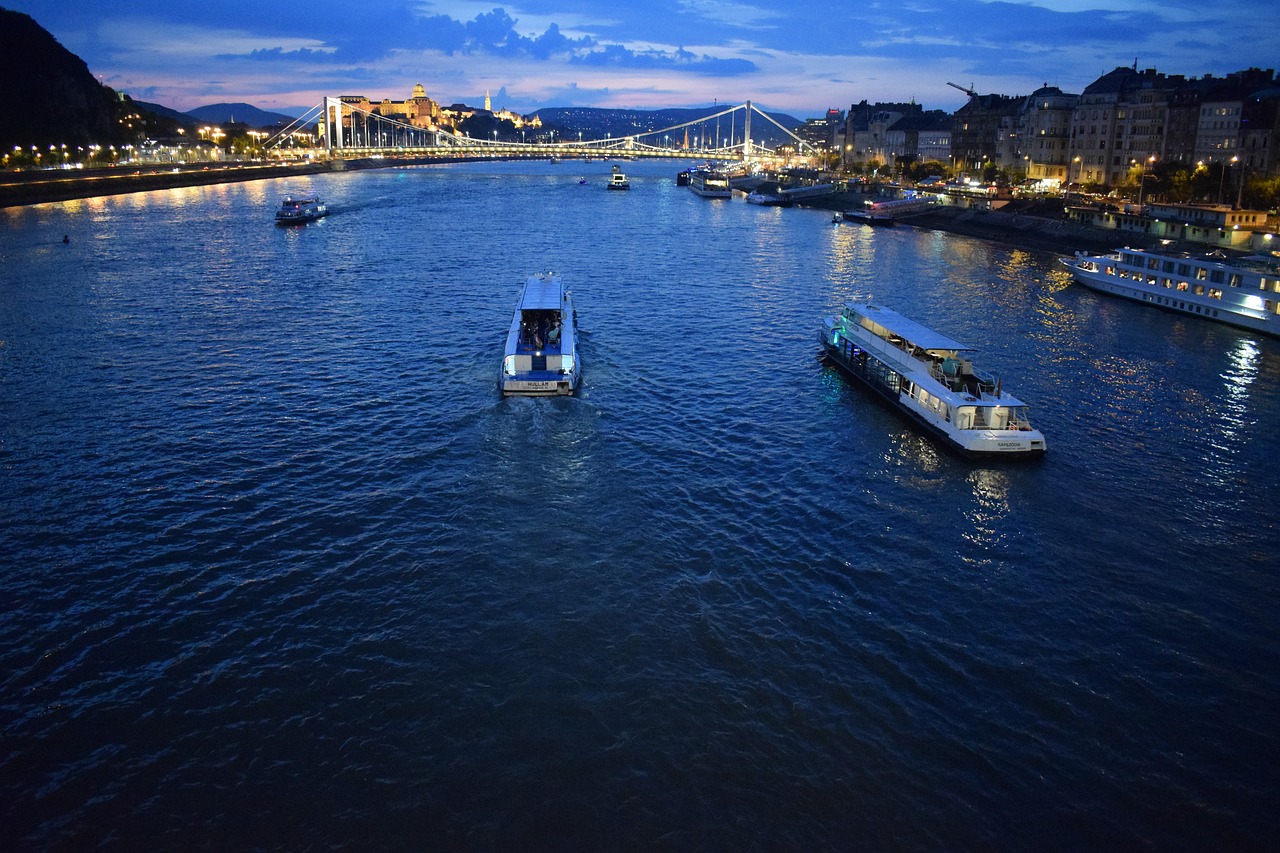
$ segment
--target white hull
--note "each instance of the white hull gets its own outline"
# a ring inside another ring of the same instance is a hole
[[[1044,434],[1030,426],[1024,402],[1003,391],[999,380],[973,370],[968,348],[887,309],[866,305],[846,309],[839,317],[829,318],[820,333],[824,354],[847,374],[862,383],[952,449],[971,457],[1032,458],[1042,456],[1047,450]]]
[[[1060,258],[1077,282],[1096,291],[1174,312],[1203,318],[1270,335],[1280,335],[1280,266],[1266,258],[1251,258],[1232,261],[1224,257],[1163,255],[1143,250],[1123,249],[1109,255]]]

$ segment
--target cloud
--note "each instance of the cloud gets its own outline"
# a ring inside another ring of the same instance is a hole
[[[678,70],[702,75],[737,76],[751,73],[757,70],[756,64],[744,59],[721,59],[705,55],[697,55],[681,48],[674,51],[647,50],[636,52],[619,45],[608,45],[585,53],[572,56],[570,62],[579,65],[650,70],[659,69]]]

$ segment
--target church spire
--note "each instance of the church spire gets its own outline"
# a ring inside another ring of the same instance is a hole
[[[485,111],[491,111],[491,106],[490,95],[489,90],[486,91],[484,106]]]

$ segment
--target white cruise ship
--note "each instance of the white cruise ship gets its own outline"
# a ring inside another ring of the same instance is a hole
[[[951,449],[971,457],[1035,458],[1046,454],[1046,437],[1029,423],[1027,405],[1003,389],[1001,379],[973,368],[972,349],[889,309],[870,304],[846,307],[839,316],[828,317],[820,333],[824,357],[883,398]]]
[[[1164,253],[1150,250],[1123,248],[1109,254],[1093,256],[1077,253],[1075,257],[1060,259],[1079,283],[1095,290],[1183,314],[1188,314],[1271,335],[1280,335],[1280,259],[1262,255],[1232,258],[1219,251],[1198,255]]]

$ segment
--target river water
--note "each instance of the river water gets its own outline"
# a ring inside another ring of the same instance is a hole
[[[1096,295],[1069,282],[1052,257],[937,232],[830,224],[830,213],[702,199],[675,185],[672,164],[627,163],[631,192],[606,192],[607,162],[389,169],[187,189],[0,210],[0,849],[102,849],[1005,850],[1264,849],[1280,831],[1280,634],[1276,507],[1280,502],[1280,342]],[[956,459],[816,359],[819,320],[866,295],[980,350],[977,362],[1028,404],[1050,452],[1040,464],[987,464]],[[501,352],[520,281],[557,270],[575,293],[585,374],[576,399],[501,399],[495,387]],[[326,220],[289,230],[270,223],[280,198],[317,191],[334,210]]]

